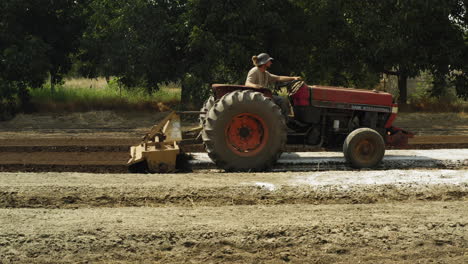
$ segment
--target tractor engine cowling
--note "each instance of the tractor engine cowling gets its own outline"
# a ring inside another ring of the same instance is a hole
[[[300,122],[317,126],[323,122],[323,117],[327,116],[328,123],[324,125],[329,128],[328,133],[338,132],[338,133],[350,133],[351,131],[360,127],[369,127],[378,131],[385,139],[387,145],[402,147],[408,143],[408,139],[414,134],[392,126],[398,111],[398,105],[393,102],[393,98],[391,94],[384,92],[340,87],[320,86],[308,86],[304,84],[295,93],[291,95],[295,117]]]

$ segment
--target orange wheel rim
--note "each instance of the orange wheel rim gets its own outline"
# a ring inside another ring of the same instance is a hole
[[[361,141],[356,145],[355,150],[356,156],[358,160],[363,161],[367,161],[371,160],[374,156],[376,149],[373,143],[370,141],[366,139]]]
[[[265,146],[269,136],[268,128],[265,124],[264,120],[259,116],[251,113],[243,113],[233,117],[226,127],[225,136],[226,134],[226,142],[229,148],[240,156],[253,156],[262,150]]]

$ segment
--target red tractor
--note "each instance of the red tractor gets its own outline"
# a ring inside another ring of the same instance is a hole
[[[203,127],[202,137],[207,153],[217,166],[228,171],[262,171],[271,168],[280,156],[286,145],[290,143],[310,145],[328,149],[342,147],[347,162],[354,168],[367,168],[376,166],[383,158],[386,146],[405,146],[412,134],[392,125],[399,107],[394,102],[391,94],[384,92],[339,87],[317,86],[308,86],[301,81],[294,81],[283,85],[287,88],[294,115],[291,122],[286,122],[287,117],[283,116],[279,106],[272,101],[272,91],[267,89],[256,89],[239,85],[217,84],[212,86],[214,94],[204,105],[199,119]]]

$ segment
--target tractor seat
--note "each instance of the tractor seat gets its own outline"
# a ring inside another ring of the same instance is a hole
[[[213,90],[221,88],[225,88],[230,87],[242,89],[243,88],[252,88],[244,85],[227,84],[212,84],[212,88]]]
[[[218,99],[227,94],[237,90],[250,90],[264,94],[264,96],[271,98],[272,94],[271,90],[264,88],[262,88],[258,89],[243,85],[227,84],[212,84],[212,88],[216,99]]]

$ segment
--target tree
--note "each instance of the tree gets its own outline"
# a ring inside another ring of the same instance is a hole
[[[82,7],[86,4],[85,0],[48,1],[44,0],[5,0],[0,2],[0,48],[0,80],[1,84],[0,101],[0,112],[12,112],[18,99],[24,107],[28,105],[28,87],[40,87],[44,82],[49,73],[52,77],[52,84],[60,81],[62,74],[66,73],[70,67],[69,55],[77,50],[77,41],[80,37],[83,22],[81,13]]]
[[[179,65],[182,59],[182,50],[185,37],[183,27],[183,23],[179,18],[185,7],[184,1],[166,1],[128,0],[122,1],[100,0],[94,0],[91,5],[92,12],[82,43],[82,49],[79,57],[83,63],[80,71],[88,76],[95,76],[99,75],[119,77],[121,82],[129,87],[136,86],[146,87],[149,92],[158,89],[158,84],[162,82],[175,79],[178,74]]]
[[[284,75],[293,72],[298,74],[303,72],[305,59],[304,53],[307,46],[307,35],[303,34],[302,27],[304,16],[303,10],[299,7],[286,0],[249,0],[227,1],[205,0],[191,0],[188,5],[186,17],[189,33],[188,41],[183,65],[186,73],[183,79],[183,101],[200,101],[209,91],[209,83],[231,83],[244,84],[248,70],[252,67],[251,57],[262,52],[269,52],[275,59],[272,71]]]
[[[450,76],[451,84],[455,86],[456,90],[458,96],[463,99],[468,100],[468,40],[468,1],[464,0],[459,2],[459,7],[458,12],[454,12],[452,19],[456,26],[463,32],[464,46],[462,50],[461,54],[455,62],[451,65],[451,69]]]
[[[415,77],[422,71],[427,70],[434,74],[436,82],[435,88],[432,92],[434,96],[440,95],[444,85],[444,77],[452,71],[454,66],[462,55],[466,45],[463,39],[463,32],[454,19],[462,15],[464,2],[457,0],[444,0],[434,4],[428,1],[406,1],[392,0],[376,1],[368,0],[366,1],[346,1],[345,13],[351,29],[357,42],[362,43],[361,48],[357,51],[372,71],[381,72],[398,76],[398,84],[400,93],[399,100],[400,104],[406,104],[407,98],[407,89],[406,85],[408,77]]]
[[[362,56],[361,50],[364,49],[363,44],[356,36],[357,32],[350,20],[348,16],[349,8],[359,5],[360,0],[352,2],[340,0],[335,1],[321,0],[294,0],[293,2],[302,8],[307,16],[303,23],[302,28],[305,35],[309,36],[305,52],[303,54],[307,59],[304,70],[307,76],[316,83],[353,87],[367,88],[375,86],[379,80],[379,73],[375,71],[366,64],[365,57]]]

